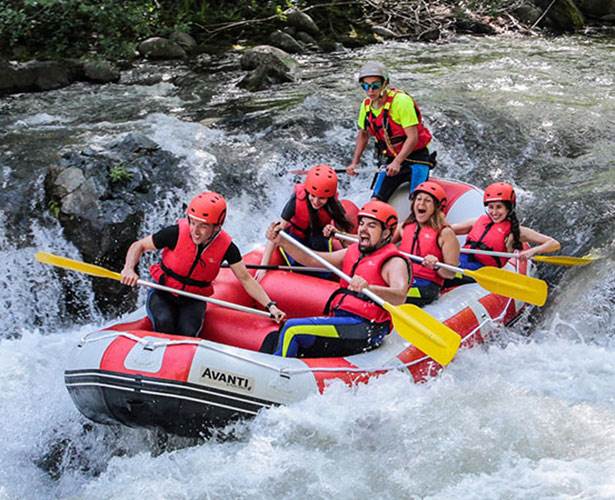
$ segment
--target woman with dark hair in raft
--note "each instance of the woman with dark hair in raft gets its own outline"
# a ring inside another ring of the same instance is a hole
[[[486,214],[451,226],[457,235],[467,235],[466,241],[463,248],[489,252],[496,252],[509,253],[517,250],[519,260],[527,260],[538,254],[554,252],[560,249],[560,243],[553,238],[540,233],[519,224],[516,212],[516,196],[513,186],[507,183],[498,182],[490,185],[485,189],[483,200],[486,210]],[[485,266],[503,267],[509,258],[479,253],[462,253],[459,266],[466,269],[475,270]],[[523,251],[524,242],[532,243],[536,245]]]
[[[352,232],[353,226],[342,204],[339,200],[337,191],[338,179],[334,169],[324,163],[309,169],[305,183],[295,184],[294,192],[282,211],[281,218],[278,224],[282,230],[286,230],[292,236],[315,251],[333,251],[332,234],[336,229],[348,232]],[[276,247],[270,240],[266,245],[260,265],[268,265]],[[289,256],[280,248],[282,254],[288,265],[299,265]],[[265,276],[266,270],[259,270],[254,277],[259,281]]]

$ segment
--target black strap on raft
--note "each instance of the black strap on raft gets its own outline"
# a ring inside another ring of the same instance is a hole
[[[169,276],[186,286],[202,287],[203,288],[209,287],[212,283],[209,281],[204,281],[193,279],[188,276],[184,276],[177,273],[171,269],[166,266],[161,261],[161,267],[165,275]]]
[[[325,315],[329,315],[331,310],[331,305],[334,299],[339,295],[351,295],[361,300],[369,302],[374,302],[361,292],[357,292],[350,290],[346,288],[338,288],[331,294],[324,308],[323,313]]]
[[[339,288],[333,292],[327,301],[324,310],[324,315],[329,315],[331,309],[331,305],[335,297],[339,295],[351,295],[359,299],[377,304],[364,294],[361,292],[357,292],[350,290],[346,288]],[[349,275],[352,276],[354,275],[356,269],[360,262],[366,255],[361,253],[359,257],[353,265],[350,271]],[[340,304],[343,302],[343,298],[340,302]]]
[[[484,231],[480,237],[477,241],[471,240],[466,240],[466,243],[469,244],[470,248],[475,249],[487,251],[493,251],[493,248],[489,247],[482,241],[494,224],[491,220],[486,226]],[[504,263],[499,256],[493,256],[497,262],[499,268],[503,267]]]

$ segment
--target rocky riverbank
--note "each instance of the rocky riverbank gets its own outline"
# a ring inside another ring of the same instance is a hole
[[[167,36],[155,36],[140,40],[133,40],[134,54],[127,59],[108,61],[86,54],[79,58],[21,62],[14,61],[33,52],[20,45],[0,45],[0,95],[60,88],[76,81],[86,81],[94,83],[157,83],[161,79],[151,75],[146,79],[123,77],[120,70],[131,70],[142,61],[181,60],[194,69],[207,71],[211,55],[217,56],[259,45],[272,46],[267,56],[260,56],[256,64],[250,55],[242,63],[242,68],[248,72],[239,85],[249,90],[258,90],[269,84],[287,82],[293,79],[292,58],[287,55],[352,48],[388,40],[443,41],[458,33],[489,35],[512,33],[532,35],[542,32],[559,33],[578,31],[592,25],[615,26],[615,0],[518,0],[511,2],[484,0],[473,3],[471,8],[446,0],[431,1],[415,0],[339,0],[328,3],[305,2],[302,8],[288,9],[267,17],[257,17],[205,25],[194,25],[190,32],[173,31]]]

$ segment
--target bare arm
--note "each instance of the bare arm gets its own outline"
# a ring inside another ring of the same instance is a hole
[[[240,282],[248,294],[257,302],[265,308],[271,300],[267,293],[259,283],[251,276],[242,260],[229,266],[236,277]],[[274,305],[269,310],[270,313],[274,315],[275,321],[280,322],[286,315]]]
[[[277,246],[271,241],[267,241],[260,264],[263,265],[268,265],[271,259],[272,255]],[[256,271],[255,279],[260,282],[265,275],[267,271],[263,269]],[[285,230],[291,223],[283,219],[277,223]]]
[[[476,222],[479,218],[474,218],[459,223],[451,224],[452,229],[456,235],[464,235],[469,233]]]
[[[520,230],[521,241],[531,243],[537,245],[527,250],[520,252],[520,259],[525,260],[539,254],[557,252],[561,246],[559,242],[553,238],[521,225]],[[509,241],[509,245],[512,245],[512,237]]]
[[[460,245],[453,230],[449,227],[442,229],[438,242],[442,250],[444,263],[454,266],[459,266]],[[437,271],[438,275],[446,279],[454,279],[455,273],[451,271],[440,268]]]
[[[266,234],[267,238],[276,245],[281,247],[295,260],[305,266],[322,267],[322,264],[315,259],[307,255],[301,250],[291,243],[283,239],[279,235],[279,229],[275,223],[269,226]],[[343,258],[347,250],[348,249],[341,249],[334,252],[321,252],[313,251],[318,255],[336,267],[341,269]]]
[[[403,229],[401,224],[399,224],[396,229],[391,240],[391,243],[395,244],[401,241],[402,239],[402,235]]]
[[[356,175],[356,170],[360,162],[363,153],[368,144],[369,140],[369,134],[365,129],[360,129],[357,131],[355,148],[353,156],[351,163],[347,166],[346,170],[349,175]]]
[[[139,277],[135,270],[136,267],[143,253],[146,251],[157,250],[154,244],[152,235],[151,235],[131,243],[126,255],[124,267],[121,272],[122,277],[121,282],[126,285],[135,286]]]
[[[382,277],[389,285],[389,287],[377,286],[373,285],[369,287],[371,289],[381,297],[394,305],[399,305],[405,302],[406,297],[410,283],[410,279],[407,265],[405,259],[399,258],[394,258],[386,262],[382,269]]]

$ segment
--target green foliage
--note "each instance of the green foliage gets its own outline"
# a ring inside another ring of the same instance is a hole
[[[174,31],[193,32],[207,25],[268,17],[276,14],[282,20],[284,9],[298,5],[298,0],[111,0],[0,0],[0,51],[10,55],[13,48],[19,47],[20,57],[76,57],[96,55],[100,57],[114,59],[129,57],[133,54],[137,43],[150,36],[166,36]]]
[[[134,51],[134,47],[127,45],[127,41],[133,43],[150,34],[157,22],[155,0],[127,0],[119,3],[113,0],[5,0],[5,6],[0,9],[0,46],[10,47],[19,46],[26,48],[31,54],[41,54],[45,56],[69,56],[78,57],[87,53],[96,52],[103,56],[122,57]]]
[[[120,163],[113,166],[109,171],[109,178],[112,184],[117,184],[124,183],[130,181],[133,177],[133,173],[129,171],[124,164]]]
[[[57,219],[59,216],[60,211],[61,207],[59,202],[56,200],[50,200],[48,204],[48,208],[51,214]]]

